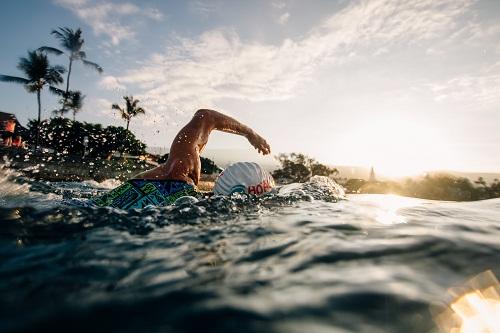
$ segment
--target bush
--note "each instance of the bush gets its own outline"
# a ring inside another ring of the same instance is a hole
[[[279,154],[276,158],[281,165],[281,168],[274,171],[273,176],[276,180],[282,183],[305,182],[309,180],[313,175],[329,176],[333,174],[337,174],[338,170],[319,163],[313,159],[303,154],[293,153],[291,154]]]
[[[412,179],[408,179],[401,183],[391,181],[379,182],[371,182],[360,179],[351,179],[346,182],[345,187],[349,193],[376,193],[383,194],[390,193],[419,198],[436,200],[465,201],[479,200],[500,197],[500,183],[496,179],[492,184],[488,186],[485,181],[481,178],[473,183],[467,178],[453,176],[446,174],[437,174],[431,175],[429,174],[421,179],[416,180]]]
[[[84,123],[64,118],[57,117],[42,121],[40,127],[40,143],[42,147],[49,148],[63,155],[83,155],[85,150],[84,143],[84,138],[87,137],[88,141],[86,152],[89,157],[109,158],[114,152],[121,151],[134,155],[140,155],[145,154],[146,145],[137,139],[132,132],[126,130],[122,127],[109,126],[104,128],[99,124]],[[28,142],[33,143],[35,139],[37,128],[37,122],[31,119],[28,124],[29,132]]]

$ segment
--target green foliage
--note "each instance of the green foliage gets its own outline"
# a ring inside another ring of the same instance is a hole
[[[382,194],[389,193],[434,200],[465,201],[479,200],[500,197],[500,183],[496,179],[489,187],[481,177],[473,183],[469,179],[445,174],[437,174],[431,175],[429,174],[421,179],[416,180],[412,179],[408,179],[401,183],[389,181],[381,182],[370,182],[360,179],[350,179],[344,185],[349,193],[377,193]]]
[[[51,91],[61,97],[58,104],[62,104],[60,108],[53,111],[53,114],[63,116],[68,112],[72,112],[73,116],[73,120],[75,120],[76,113],[80,112],[83,106],[84,100],[86,96],[82,94],[82,92],[77,90],[75,91],[70,90],[66,93],[65,91],[56,88],[52,88]]]
[[[45,85],[50,85],[59,84],[63,82],[62,74],[65,72],[65,68],[61,66],[51,66],[45,53],[38,51],[28,51],[28,57],[21,57],[17,66],[17,68],[25,74],[25,77],[20,77],[4,75],[0,75],[0,81],[23,84],[28,92],[32,93],[41,91]]]
[[[416,181],[410,179],[405,182],[402,194],[417,197],[429,199],[462,201],[477,200],[483,198],[474,186],[467,178],[457,177],[444,174],[437,174],[435,175],[426,175],[423,179]]]
[[[73,111],[73,120],[77,112],[81,110],[81,105],[83,102],[83,98],[81,92],[69,90],[70,77],[71,75],[73,61],[80,61],[85,65],[92,68],[101,74],[103,70],[102,67],[93,62],[86,60],[86,53],[82,50],[84,43],[81,29],[74,30],[66,27],[62,28],[61,27],[56,30],[52,30],[51,34],[59,40],[60,45],[63,50],[52,47],[46,46],[39,47],[38,51],[49,53],[59,56],[60,55],[65,55],[69,61],[66,82],[66,89],[63,91],[59,90],[59,94],[63,98],[58,102],[61,104],[61,108],[55,111],[56,115],[58,112],[62,117],[66,112]]]
[[[208,158],[202,157],[200,157],[201,163],[201,172],[204,174],[212,174],[219,173],[223,170],[217,166],[214,161]]]
[[[40,128],[40,142],[43,147],[54,149],[57,153],[71,155],[83,155],[85,150],[84,143],[84,138],[88,137],[88,144],[86,151],[89,157],[109,158],[115,152],[121,150],[123,145],[125,151],[132,155],[138,155],[145,154],[146,145],[135,138],[133,134],[122,127],[109,126],[104,128],[99,124],[84,123],[63,118],[57,117],[42,122]],[[31,141],[38,128],[36,121],[30,120],[28,125]]]
[[[201,173],[206,174],[212,174],[219,173],[223,170],[222,169],[216,165],[214,161],[208,158],[202,157],[200,157],[201,163]],[[160,163],[164,163],[167,161],[169,154],[167,153],[160,157],[158,161]]]
[[[37,93],[38,115],[38,124],[40,124],[41,118],[41,90],[47,85],[49,86],[51,91],[57,90],[58,88],[52,86],[63,82],[62,74],[66,71],[64,67],[60,66],[51,66],[47,56],[43,51],[38,50],[36,51],[28,51],[28,58],[21,57],[17,66],[24,73],[26,77],[18,77],[14,76],[0,75],[0,81],[22,84],[29,93]],[[35,140],[35,151],[38,147],[38,133]]]
[[[281,168],[274,171],[273,176],[276,180],[283,183],[302,182],[306,182],[311,177],[315,175],[329,176],[333,174],[337,174],[338,170],[319,163],[313,159],[303,154],[293,153],[289,154],[281,154],[276,157],[281,164]]]
[[[367,181],[362,179],[349,179],[344,185],[348,193],[360,193],[361,188],[367,183]]]
[[[132,118],[140,114],[145,114],[146,112],[144,108],[137,106],[140,101],[131,96],[123,96],[126,103],[125,108],[120,107],[118,104],[113,104],[112,107],[113,110],[117,110],[120,112],[121,116],[126,122],[126,131],[128,131],[130,122]],[[123,153],[126,149],[127,141],[124,141]]]

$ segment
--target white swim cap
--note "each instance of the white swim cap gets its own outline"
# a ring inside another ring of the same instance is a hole
[[[224,171],[220,173],[215,182],[214,191],[215,195],[230,195],[237,192],[257,195],[261,195],[270,191],[275,185],[272,176],[257,163],[249,162],[237,162],[227,167]]]

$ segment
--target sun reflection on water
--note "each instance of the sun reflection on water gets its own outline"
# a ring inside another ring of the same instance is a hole
[[[500,284],[492,271],[485,271],[467,282],[465,289],[466,291],[458,293],[453,289],[448,292],[456,298],[442,311],[435,316],[435,320],[442,333],[500,333]]]
[[[400,210],[408,207],[415,206],[415,199],[411,198],[404,197],[396,195],[381,195],[379,196],[374,196],[373,201],[378,207],[375,217],[375,220],[379,223],[386,225],[398,224],[407,222],[405,217],[400,214]]]

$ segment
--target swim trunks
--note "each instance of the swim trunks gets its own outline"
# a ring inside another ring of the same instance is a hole
[[[91,199],[92,203],[100,207],[106,206],[124,209],[143,208],[150,205],[156,206],[174,203],[177,199],[183,196],[190,196],[197,195],[194,186],[182,181],[172,180],[154,180],[132,179],[127,181],[118,187],[99,197]]]

